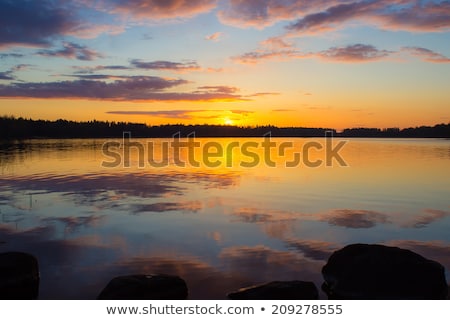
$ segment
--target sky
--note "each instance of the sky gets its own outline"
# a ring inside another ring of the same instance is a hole
[[[405,127],[450,123],[450,1],[370,0],[150,0],[86,0],[56,1],[0,0],[0,115],[50,120],[65,119],[78,121],[97,120],[136,122],[152,125],[167,124],[214,124],[248,126],[263,125],[342,128],[355,127]]]

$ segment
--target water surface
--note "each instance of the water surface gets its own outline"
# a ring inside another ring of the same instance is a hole
[[[220,165],[213,167],[205,165],[180,167],[172,156],[160,154],[166,139],[150,139],[133,140],[144,144],[148,158],[148,142],[152,142],[155,159],[167,159],[169,166],[156,168],[146,164],[141,168],[138,148],[131,149],[129,166],[106,168],[101,163],[112,159],[102,153],[103,140],[32,140],[0,144],[0,252],[14,250],[30,252],[39,259],[41,274],[40,299],[94,299],[111,278],[118,275],[141,273],[160,273],[177,274],[187,281],[192,299],[223,299],[227,293],[241,287],[274,280],[312,280],[320,287],[322,280],[320,269],[334,250],[351,243],[379,243],[411,249],[444,265],[449,279],[450,253],[450,141],[434,139],[350,139],[340,153],[349,166],[341,166],[334,160],[332,166],[307,167],[304,163],[294,167],[286,167],[286,159],[292,156],[290,151],[282,156],[274,149],[270,155],[276,166],[272,167],[263,162],[264,150],[253,150],[262,160],[258,166],[243,167],[238,164],[251,161],[236,148],[225,152],[229,143],[262,142],[262,139],[198,139],[202,144],[213,142],[222,145],[225,151]],[[292,143],[294,152],[312,140],[324,144],[326,139],[281,138],[272,140],[278,145],[284,142]],[[323,154],[315,151],[310,159],[320,159]],[[201,159],[203,150],[196,150],[197,159]],[[188,156],[184,151],[182,158],[186,160]]]

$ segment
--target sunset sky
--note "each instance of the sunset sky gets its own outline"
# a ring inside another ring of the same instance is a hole
[[[350,127],[406,127],[450,122],[450,1],[370,0],[246,0],[94,0],[52,1],[0,0],[0,115],[12,115],[35,119],[102,120],[140,122],[150,124],[182,123],[187,124],[229,124],[246,126],[265,125],[345,128]]]

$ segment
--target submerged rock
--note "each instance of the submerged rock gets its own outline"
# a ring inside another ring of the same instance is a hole
[[[318,299],[318,292],[317,288],[313,282],[297,281],[274,281],[261,285],[244,288],[232,293],[228,294],[228,298],[234,300],[314,300]]]
[[[446,299],[448,288],[445,277],[445,271],[443,266],[435,261],[429,260],[411,251],[394,247],[389,247],[381,245],[353,244],[335,252],[331,255],[327,263],[321,270],[325,281],[322,286],[329,299]]]
[[[179,277],[169,275],[158,274],[154,275],[136,275],[120,276],[111,280],[98,296],[98,299],[105,300],[177,300],[186,299],[188,295],[188,289],[185,281]]]
[[[8,252],[4,253],[0,253],[0,299],[13,299],[18,300],[31,299],[35,299],[38,297],[39,289],[39,273],[38,262],[36,258],[29,254],[21,252]]]

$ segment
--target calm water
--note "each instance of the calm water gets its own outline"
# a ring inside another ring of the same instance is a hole
[[[145,163],[144,169],[139,167],[140,151],[136,148],[131,150],[129,167],[104,168],[101,163],[113,159],[102,154],[103,140],[32,140],[0,145],[0,252],[14,250],[30,252],[39,258],[41,272],[40,299],[93,299],[113,276],[138,273],[165,273],[179,275],[187,281],[192,299],[223,299],[227,293],[241,287],[273,280],[313,280],[319,287],[322,282],[320,270],[333,250],[351,243],[381,243],[411,249],[444,265],[450,280],[450,140],[351,139],[340,153],[348,166],[339,166],[335,160],[332,166],[307,167],[303,163],[291,168],[285,167],[286,158],[292,159],[292,149],[282,157],[276,150],[269,155],[277,166],[271,167],[262,161],[258,166],[246,168],[239,166],[240,162],[252,160],[237,149],[225,151],[220,164],[213,168],[206,165],[180,167],[173,156],[161,154],[165,140],[134,140],[142,143],[153,142],[154,159],[167,159],[169,166],[156,168]],[[233,141],[261,143],[262,139],[197,139],[203,144],[210,142],[223,146],[224,151]],[[324,144],[324,139],[272,139],[278,144],[292,142],[294,152],[312,140]],[[323,154],[316,152],[309,155],[312,160],[321,159]],[[263,159],[264,151],[257,149],[253,152]],[[202,150],[196,150],[195,156],[201,160]],[[182,158],[187,159],[187,154],[182,151]]]

